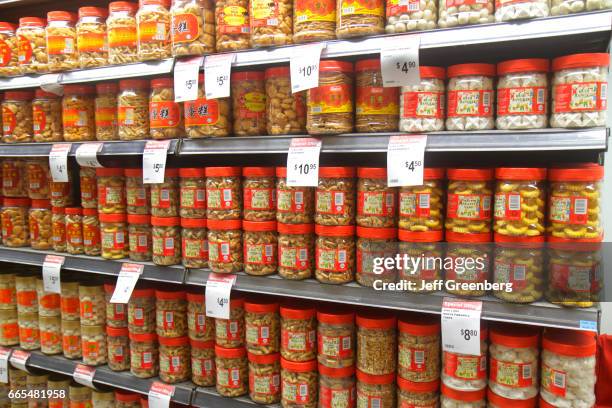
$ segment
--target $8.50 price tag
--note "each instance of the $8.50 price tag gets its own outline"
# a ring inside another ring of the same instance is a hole
[[[76,154],[76,160],[79,165],[83,167],[103,167],[100,163],[97,158],[97,153],[101,151],[103,144],[101,143],[85,143],[77,147]]]
[[[50,255],[46,255],[42,268],[43,280],[43,287],[44,291],[52,293],[61,293],[60,274],[61,268],[65,261],[65,257],[61,256]]]
[[[318,184],[319,160],[320,152],[322,144],[321,140],[313,138],[292,138],[287,157],[287,186],[311,186],[316,187]]]
[[[313,88],[318,87],[319,83],[319,70],[321,51],[327,45],[324,43],[318,43],[303,46],[295,47],[290,58],[290,76],[292,93],[298,92]]]
[[[384,87],[392,87],[416,85],[420,83],[419,51],[420,43],[420,39],[416,34],[390,39],[380,53],[381,69]]]
[[[77,364],[73,373],[73,377],[74,381],[78,383],[87,387],[95,389],[93,383],[93,379],[96,371],[94,367],[90,367],[82,364]]]
[[[166,384],[155,381],[151,386],[148,393],[148,408],[169,408],[171,398],[174,393],[175,389],[173,385]]]
[[[230,83],[231,65],[235,58],[235,54],[220,54],[218,55],[209,55],[205,57],[204,66],[204,87],[206,99],[212,99],[230,97]]]
[[[480,339],[482,304],[482,301],[470,301],[444,298],[443,302],[441,322],[443,350],[448,352],[478,356],[481,354],[481,344]]]
[[[427,142],[427,135],[400,135],[400,136],[390,136],[387,153],[387,174],[389,187],[412,186],[418,186],[423,185],[424,161],[424,153]]]
[[[206,283],[205,296],[205,300],[206,316],[214,318],[229,319],[230,315],[230,297],[231,289],[236,280],[236,275],[223,275],[211,273]]]
[[[143,184],[158,184],[164,182],[165,171],[167,156],[167,152],[170,144],[170,140],[165,140],[161,141],[147,141],[143,153]]]
[[[59,144],[53,144],[51,150],[49,154],[49,163],[51,175],[54,182],[68,182],[67,157],[72,145],[65,143]]]
[[[143,271],[144,266],[140,264],[127,263],[123,263],[115,285],[115,289],[110,299],[110,303],[118,303],[127,304],[130,298],[136,284]]]
[[[177,61],[174,68],[174,84],[175,102],[182,102],[196,100],[198,95],[198,80],[199,70],[205,57],[194,57],[192,58]]]
[[[9,381],[8,374],[8,361],[12,350],[7,348],[1,347],[0,348],[0,383],[5,383],[6,385]]]

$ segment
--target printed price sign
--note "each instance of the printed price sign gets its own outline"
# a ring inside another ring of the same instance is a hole
[[[318,184],[319,160],[320,152],[322,144],[321,140],[313,138],[292,138],[288,153],[287,162],[287,186],[311,186],[316,187]]]
[[[198,79],[199,71],[205,57],[194,57],[189,59],[179,60],[176,61],[174,69],[174,84],[175,102],[179,102],[192,101],[198,99]]]
[[[290,73],[292,94],[298,92],[317,87],[319,83],[319,72],[320,58],[322,49],[326,47],[326,43],[319,43],[308,45],[295,47],[293,53],[290,58]]]
[[[412,186],[418,186],[423,185],[424,161],[424,155],[427,139],[427,135],[402,135],[400,136],[391,136],[389,140],[387,154],[387,175],[389,187]]]
[[[420,37],[416,35],[408,35],[390,39],[380,53],[381,69],[384,87],[392,87],[416,85],[420,84],[419,56]]]
[[[167,152],[170,144],[170,140],[165,140],[161,141],[147,141],[143,153],[143,184],[156,184],[163,183],[164,181],[165,170],[167,158]]]
[[[79,146],[76,151],[76,160],[79,165],[83,167],[103,167],[97,159],[97,155],[101,150],[104,144],[100,143],[86,143]]]
[[[13,351],[9,358],[10,363],[16,368],[23,371],[29,372],[26,367],[28,359],[30,358],[30,353],[22,350],[13,350]]]
[[[231,65],[235,58],[235,54],[220,54],[218,55],[209,55],[205,57],[204,66],[204,87],[206,99],[212,99],[228,97],[230,96],[230,83]]]
[[[149,408],[169,408],[171,398],[175,390],[174,386],[155,381],[152,384],[148,393],[148,404]]]
[[[9,380],[8,375],[8,361],[12,350],[7,348],[1,347],[0,348],[0,383],[3,383],[8,384]]]
[[[135,286],[139,278],[143,271],[144,266],[140,264],[127,263],[123,263],[115,287],[113,294],[110,300],[110,303],[119,303],[126,304],[128,303]]]
[[[231,289],[236,280],[236,275],[223,275],[211,273],[206,283],[205,298],[206,316],[214,318],[229,319],[230,315],[230,297]]]
[[[55,182],[68,182],[67,156],[71,148],[71,144],[65,143],[60,144],[53,144],[51,151],[49,154],[49,163],[52,179]]]
[[[42,268],[43,280],[43,287],[44,291],[52,293],[61,293],[60,276],[60,272],[61,268],[65,261],[65,257],[61,256],[50,255],[46,255]]]
[[[472,301],[444,298],[443,302],[441,322],[443,351],[478,356],[481,354],[481,345],[480,338],[482,305],[482,301]]]
[[[40,86],[45,92],[49,92],[58,95],[63,95],[63,87],[60,83],[62,74],[47,74],[39,76],[39,80]]]
[[[78,383],[87,387],[95,389],[95,387],[93,384],[93,380],[95,373],[95,368],[91,367],[81,364],[77,364],[73,373],[73,377],[74,381]]]

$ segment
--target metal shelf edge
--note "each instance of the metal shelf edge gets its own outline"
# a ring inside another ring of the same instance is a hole
[[[247,397],[230,398],[219,395],[216,391],[214,387],[197,387],[194,392],[191,405],[198,408],[209,408],[221,406],[224,408],[252,408],[256,407],[269,408],[280,408],[280,404],[264,405],[258,404],[254,402]]]
[[[87,142],[56,142],[59,143],[67,143],[71,144],[71,149],[68,156],[74,157],[79,146],[88,143],[102,143],[103,147],[97,156],[109,156],[109,157],[142,155],[147,140],[136,140],[134,141],[113,141],[99,142],[95,141]],[[54,143],[25,143],[21,144],[0,144],[0,157],[47,157],[49,154]],[[175,155],[179,152],[180,139],[172,139],[168,151],[168,155]]]

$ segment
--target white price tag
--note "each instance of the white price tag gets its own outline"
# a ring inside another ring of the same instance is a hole
[[[68,182],[68,172],[67,157],[69,152],[71,148],[71,144],[65,143],[60,144],[53,144],[51,151],[49,154],[49,163],[52,179],[55,182]]]
[[[402,135],[400,136],[391,136],[389,139],[387,155],[387,175],[388,187],[413,186],[418,186],[423,185],[424,161],[424,153],[427,142],[427,135]]]
[[[231,65],[235,58],[235,54],[220,54],[218,55],[209,55],[205,57],[204,68],[204,87],[206,99],[212,99],[228,97],[230,96],[230,85]]]
[[[128,303],[135,286],[139,278],[143,271],[144,266],[140,264],[127,263],[123,263],[122,267],[118,276],[114,291],[110,300],[110,303],[119,303],[126,304]]]
[[[90,367],[82,364],[77,364],[73,373],[73,377],[74,381],[78,383],[87,387],[95,389],[95,387],[93,384],[93,379],[96,371],[94,367]]]
[[[318,185],[319,159],[322,141],[314,138],[292,138],[287,157],[287,186],[311,186],[315,187]]]
[[[482,301],[472,301],[444,298],[443,302],[441,322],[443,351],[469,355],[480,356],[481,352],[481,343],[480,339],[482,304]]]
[[[205,296],[205,300],[206,316],[214,318],[229,319],[230,315],[230,297],[231,289],[236,280],[236,275],[224,275],[213,273],[211,273],[206,283]]]
[[[175,102],[179,102],[192,101],[198,99],[198,79],[199,71],[205,57],[195,57],[176,61],[174,69],[174,84]]]
[[[143,153],[143,184],[158,184],[164,182],[165,169],[167,157],[167,152],[170,144],[170,140],[165,140],[161,141],[147,141]]]
[[[101,150],[104,144],[100,143],[85,143],[77,147],[76,154],[76,160],[79,165],[83,167],[103,167],[97,159],[97,155]]]
[[[63,95],[63,87],[60,83],[62,74],[46,74],[39,76],[40,86],[43,91],[52,93],[58,95]]]
[[[148,393],[148,408],[169,408],[171,398],[175,391],[175,387],[171,385],[161,383],[156,381],[157,382],[153,382]]]
[[[416,35],[410,35],[391,39],[384,46],[380,54],[383,83],[383,87],[393,87],[417,85],[420,83],[419,56],[420,37]]]
[[[320,58],[322,49],[326,47],[326,43],[317,43],[308,45],[295,47],[290,58],[290,73],[292,94],[298,92],[313,88],[318,87],[319,83],[319,72]]]
[[[12,350],[4,347],[0,347],[0,383],[9,384],[8,369],[8,360],[10,356]]]
[[[29,372],[26,367],[28,359],[30,358],[30,353],[22,350],[13,350],[9,358],[11,365],[16,368],[23,371]]]
[[[44,291],[52,293],[61,293],[60,274],[61,268],[65,261],[65,257],[61,256],[50,255],[46,255],[42,268],[43,280],[43,287]]]

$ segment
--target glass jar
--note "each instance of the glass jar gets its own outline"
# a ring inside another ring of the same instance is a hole
[[[291,187],[287,185],[287,172],[286,167],[276,167],[276,193],[277,199],[276,218],[279,223],[292,224],[308,224],[314,222],[314,188],[310,187]]]
[[[497,0],[495,6],[495,18],[496,22],[519,20],[530,18],[547,17],[550,13],[549,1],[545,0],[536,0],[504,1]]]
[[[93,283],[79,283],[80,322],[82,326],[91,326],[104,325],[106,322],[106,313],[105,294],[103,286],[92,282]]]
[[[61,312],[60,299],[60,294],[47,291],[44,290],[43,277],[37,277],[36,282],[36,288],[38,304],[38,309],[37,311],[41,317],[60,316]]]
[[[48,63],[48,67],[51,72],[66,71],[79,68],[77,41],[77,34],[75,24],[77,17],[74,13],[63,11],[52,11],[47,13],[47,25],[45,29],[47,46]]]
[[[280,348],[282,358],[289,361],[300,362],[310,361],[316,359],[316,313],[315,308],[305,304],[299,305],[289,305],[288,304],[280,306],[281,326],[281,343]]]
[[[181,234],[182,242],[181,246],[182,258],[182,266],[189,268],[207,268],[209,256],[206,225],[207,225],[206,219],[201,219],[181,218],[181,225],[182,229]]]
[[[398,247],[400,257],[407,256],[413,258],[420,258],[425,260],[418,265],[406,265],[398,270],[398,282],[405,282],[406,287],[403,289],[410,292],[425,293],[429,293],[434,292],[440,289],[436,282],[441,282],[443,268],[443,264],[435,261],[443,258],[445,246],[441,242],[443,233],[441,231],[425,232],[421,232],[413,233],[399,228],[398,233],[399,242]]]
[[[398,104],[399,94],[399,88],[395,87],[383,87],[382,77],[380,63],[380,59],[359,60],[355,65],[356,81],[356,100],[355,123],[356,131],[361,133],[382,132],[394,132],[398,130],[399,110]]]
[[[254,354],[248,352],[249,370],[249,396],[251,400],[259,404],[275,404],[280,402],[281,395],[280,372],[280,356],[278,353],[262,355]]]
[[[15,274],[5,271],[0,276],[0,310],[12,310],[16,309],[17,302],[16,291]]]
[[[246,347],[249,355],[263,355],[278,354],[280,345],[280,334],[279,307],[278,303],[264,299],[256,300],[245,301],[245,317]]]
[[[66,252],[66,226],[65,221],[64,208],[60,207],[52,207],[52,238],[53,250],[57,252]]]
[[[276,221],[265,221],[261,222],[247,221],[243,221],[244,263],[244,269],[247,274],[261,276],[275,274],[278,268]]]
[[[315,223],[319,225],[330,226],[347,226],[354,223],[355,215],[355,168],[351,167],[321,167],[319,170],[319,179],[317,189],[315,195]]]
[[[214,349],[215,351],[214,341],[203,341],[190,339],[191,353],[191,379],[194,384],[204,387],[211,387],[215,385],[216,376],[215,369],[215,358]]]
[[[440,131],[444,130],[445,124],[445,111],[446,107],[445,98],[445,86],[446,72],[445,68],[430,66],[420,66],[420,83],[417,85],[401,87],[400,104],[400,113],[399,130],[406,132],[425,132]],[[435,4],[435,0],[426,0],[430,2]]]
[[[36,17],[23,17],[19,19],[19,26],[16,33],[18,40],[18,61],[21,74],[44,73],[48,71],[48,64],[47,47],[45,29],[45,19]]]
[[[109,64],[125,64],[138,62],[137,43],[137,25],[135,15],[138,9],[138,4],[122,1],[117,1],[109,3],[109,16],[106,22],[107,26],[108,52]]]
[[[233,113],[233,131],[236,136],[256,136],[265,135],[267,127],[266,120],[266,96],[264,82],[264,72],[260,71],[245,71],[231,73],[231,90]]]
[[[96,168],[86,167],[81,167],[79,171],[79,178],[81,195],[81,206],[85,209],[96,209],[96,211],[98,207],[97,196],[97,189]]]
[[[92,408],[92,401],[91,403],[92,395],[92,390],[89,388],[76,383],[70,383],[69,390],[70,408]]]
[[[68,142],[90,141],[96,139],[95,130],[95,105],[94,101],[95,90],[94,86],[75,84],[77,85],[68,85],[64,86],[64,95],[62,101],[62,106],[63,128],[64,140]]]
[[[128,328],[130,333],[137,334],[143,334],[154,333],[156,328],[156,309],[155,290],[148,288],[135,288],[128,303]]]
[[[16,396],[15,392],[18,391],[26,390],[27,372],[14,368],[9,364],[8,367],[9,379],[10,387],[10,391],[13,391],[13,396],[10,398],[12,406],[24,406],[22,404],[23,402],[27,408],[27,403],[24,403],[21,399]]]
[[[26,161],[22,160],[11,160],[2,160],[2,196],[7,197],[27,197],[26,173]]]
[[[356,389],[357,393],[357,407],[369,407],[392,408],[396,407],[396,397],[395,374],[389,374],[375,375],[365,373],[357,369],[356,371],[357,385]]]
[[[125,183],[124,170],[121,168],[96,168],[97,184],[98,210],[101,214],[113,214],[124,213],[126,210]]]
[[[84,254],[83,241],[82,209],[78,207],[65,208],[66,220],[66,249],[69,254]]]
[[[141,262],[151,261],[152,257],[152,238],[151,217],[148,215],[137,215],[129,214],[127,217],[128,222],[129,248],[129,258],[134,261]]]
[[[474,391],[462,391],[453,389],[447,386],[443,383],[441,386],[441,396],[440,401],[441,403],[440,408],[454,408],[458,407],[467,408],[482,408],[486,407],[485,397],[486,391],[485,389]]]
[[[151,138],[156,140],[178,138],[184,133],[182,106],[178,103],[174,102],[174,93],[173,78],[158,78],[151,80],[151,92],[149,98],[149,114],[150,134]]]
[[[180,186],[180,217],[184,219],[191,219],[206,218],[206,193],[205,168],[179,168]]]
[[[186,293],[183,291],[169,290],[155,290],[156,302],[156,332],[159,337],[174,338],[186,336],[188,332],[187,323],[187,308]]]
[[[244,299],[240,297],[236,297],[230,300],[230,315],[229,319],[225,319],[215,318],[215,342],[217,346],[228,348],[243,348],[245,344],[245,325],[244,318],[245,314],[244,305]]]
[[[243,167],[242,174],[244,178],[243,185],[244,190],[243,193],[244,209],[243,218],[247,221],[273,221],[276,217],[276,199],[275,182],[274,175],[276,170],[272,167]]]
[[[314,4],[306,0],[295,0],[294,5],[293,38],[294,43],[302,43],[316,41],[334,40],[336,37],[336,3],[332,0],[324,0],[319,3]]]
[[[210,220],[240,219],[242,212],[242,198],[241,171],[241,167],[207,167],[205,171],[206,179],[207,219]]]
[[[60,297],[60,313],[63,321],[76,321],[80,323],[80,314],[79,291],[79,283],[75,281],[61,281],[60,286],[61,290]]]
[[[137,393],[121,391],[122,390],[115,390],[114,394],[115,402],[115,408],[140,408],[140,400],[141,396]]]
[[[231,121],[230,98],[206,99],[203,87],[198,87],[198,93],[196,101],[184,101],[184,118],[186,134],[188,138],[220,137],[227,136],[231,133],[232,119]],[[204,84],[204,74],[200,72],[198,84]]]
[[[163,0],[141,0],[139,9],[136,14],[137,26],[137,40],[138,58],[140,61],[155,60],[159,60],[171,57],[172,45],[170,39],[171,35],[171,16],[167,6],[167,2]]]
[[[318,391],[319,401],[318,407],[325,408],[348,408],[355,407],[356,401],[356,384],[354,376],[354,367],[352,366],[341,368],[333,368],[327,367],[319,363],[318,367],[319,377]]]
[[[104,286],[105,297],[106,311],[106,326],[114,328],[127,328],[128,324],[127,323],[126,305],[122,303],[111,303],[112,297],[115,290],[115,285],[110,283],[105,283]]]
[[[312,360],[304,362],[297,362],[291,361],[281,358],[281,403],[283,407],[287,407],[298,406],[306,408],[315,408],[318,404],[318,379],[317,364],[316,360]]]
[[[216,52],[235,51],[250,48],[249,7],[249,0],[221,0],[215,2],[216,36]]]
[[[29,211],[29,223],[30,245],[33,249],[42,250],[50,250],[52,247],[52,217],[49,200],[40,200],[36,199],[31,201],[31,207]]]
[[[282,224],[277,222],[278,238],[278,272],[280,276],[286,279],[299,280],[310,278],[314,270],[314,224]]]
[[[243,267],[242,226],[242,221],[238,220],[218,220],[211,219],[207,220],[208,232],[209,262],[210,270],[216,273],[235,273],[241,271]]]
[[[150,192],[149,185],[143,183],[143,169],[128,168],[123,170],[126,178],[126,196],[127,214],[134,215],[150,215]]]
[[[166,266],[171,265],[176,265],[181,263],[181,240],[180,217],[151,217],[152,233],[152,259],[154,264]]]
[[[0,346],[14,346],[19,345],[19,334],[18,315],[17,310],[13,309],[6,309],[0,310]]]
[[[266,112],[267,134],[272,135],[303,134],[306,132],[306,92],[302,92],[292,93],[289,66],[267,68],[265,72],[266,104]]]
[[[108,351],[108,365],[111,370],[116,371],[122,371],[130,369],[130,357],[129,340],[128,335],[129,335],[127,327],[118,328],[114,327],[106,327]]]
[[[57,182],[51,181],[49,182],[50,198],[50,202],[52,206],[57,207],[65,207],[70,206],[74,204],[72,190],[73,180],[72,176],[72,172],[68,171],[68,176],[69,182]]]
[[[481,353],[479,356],[443,351],[441,379],[442,379],[442,390],[447,387],[460,392],[484,390],[487,384],[487,358],[488,342],[487,344],[488,333],[487,328],[481,325],[480,333]]]
[[[452,260],[450,267],[445,269],[445,287],[447,292],[456,296],[473,297],[478,297],[483,296],[488,292],[484,285],[489,279],[491,266],[490,261],[492,255],[489,243],[491,238],[486,234],[466,234],[464,235],[447,233],[447,247],[446,258]],[[463,263],[456,261],[459,259],[464,259]],[[472,262],[465,261],[472,258]]]
[[[322,367],[334,369],[351,368],[354,366],[355,358],[355,317],[354,313],[341,310],[339,311],[330,308],[317,311],[317,341],[318,349],[317,356],[320,372]]]
[[[41,353],[49,355],[58,354],[62,354],[62,345],[61,318],[58,316],[45,316],[39,315],[39,325],[40,341]]]
[[[208,0],[178,0],[173,2],[171,9],[172,29],[171,33],[172,45],[172,56],[177,56],[194,55],[198,56],[206,54],[211,54],[215,52],[215,26],[214,1]]]
[[[101,252],[100,233],[100,224],[98,218],[98,213],[96,209],[90,208],[83,208],[83,249],[85,255],[94,256],[100,256]]]
[[[381,259],[394,258],[397,253],[397,228],[369,228],[357,226],[356,231],[357,235],[356,250],[356,272],[355,276],[357,283],[363,286],[372,287],[376,286],[376,283],[393,283],[396,281],[397,271],[395,267],[387,268],[382,265],[376,265],[376,259]]]
[[[441,241],[443,237],[442,229],[444,224],[444,187],[443,182],[445,170],[441,168],[424,168],[424,184],[420,186],[401,187],[399,190],[399,222],[400,234],[405,234],[406,238],[410,237],[413,241],[418,241],[421,236],[429,242]]]
[[[37,280],[35,276],[27,275],[16,275],[15,281],[17,304],[17,309],[19,313],[38,313],[38,303],[36,282]]]
[[[117,104],[118,84],[114,82],[96,83],[96,97],[94,101],[95,113],[96,139],[102,141],[119,140],[117,122]]]
[[[399,320],[398,325],[399,330],[398,347],[398,377],[413,383],[427,383],[437,381],[440,375],[440,352],[441,330],[439,319],[435,319],[413,315],[407,315]]]
[[[2,111],[2,122],[3,126],[2,143],[22,143],[34,141],[33,136],[33,121],[32,106],[31,102],[34,95],[31,91],[6,91],[1,105]]]
[[[129,241],[127,226],[126,224],[127,218],[125,213],[119,214],[99,214],[102,248],[102,258],[107,259],[122,259],[128,257]]]
[[[188,303],[187,308],[187,315],[188,335],[191,340],[205,343],[213,341],[215,338],[215,323],[213,318],[206,316],[205,301],[204,294],[195,292],[187,292],[186,297]]]
[[[52,396],[50,397],[48,402],[48,406],[58,408],[69,408],[69,386],[71,382],[70,377],[66,377],[59,375],[54,375],[52,374],[47,381],[47,390],[52,392]],[[113,408],[111,407],[97,406],[99,407],[94,408]]]
[[[439,28],[446,28],[461,25],[486,24],[494,22],[494,0],[468,0],[467,2],[460,0],[441,0],[439,4],[439,15],[438,24]]]
[[[5,198],[1,213],[2,233],[2,244],[8,247],[24,247],[30,245],[28,210],[30,206],[30,199],[26,198]]]
[[[357,186],[357,212],[356,221],[358,226],[365,227],[385,228],[394,227],[396,223],[397,190],[393,188],[387,187],[387,172],[385,168],[378,168],[358,167],[357,172],[358,179]]]
[[[63,141],[62,116],[61,96],[55,94],[50,92],[46,92],[41,89],[37,89],[32,103],[32,115],[33,141],[38,142],[56,142]],[[20,114],[27,114],[27,111]]]
[[[398,0],[388,0],[386,6],[386,23],[385,30],[388,34],[419,30],[428,30],[437,28],[437,4],[435,0],[427,0],[424,2],[405,2]]]
[[[216,385],[216,390],[222,397],[235,397],[243,395],[248,392],[248,368],[247,353],[245,347],[237,348],[225,348],[215,345]]]
[[[462,64],[449,66],[447,71],[449,80],[447,91],[448,109],[446,123],[446,130],[466,131],[493,129],[495,124],[493,113],[494,99],[495,95],[493,85],[496,69],[494,64]]]
[[[144,79],[126,79],[119,81],[119,87],[120,91],[118,95],[117,105],[118,123],[118,132],[120,140],[128,140],[149,139],[149,118],[148,101],[149,81]]]
[[[320,225],[316,224],[315,229],[317,236],[315,247],[315,276],[318,281],[323,283],[338,284],[348,283],[354,280],[355,270],[355,241],[354,237],[355,231],[355,226],[339,226],[333,227]]]
[[[49,200],[49,188],[50,172],[48,160],[42,159],[43,160],[35,159],[25,161],[25,174],[27,190],[27,195],[30,199],[45,200]]]
[[[336,23],[336,34],[339,39],[357,37],[377,35],[385,33],[385,3],[381,0],[377,0],[370,2],[362,0],[351,2],[348,0],[337,0]]]
[[[447,193],[447,212],[445,225],[447,236],[457,237],[470,235],[475,238],[481,236],[490,240],[491,224],[491,205],[493,189],[493,169],[448,169],[447,173],[449,181]]]
[[[146,333],[138,334],[130,331],[129,335],[130,341],[130,373],[138,378],[151,378],[157,376],[159,371],[159,356],[157,342],[157,335],[154,333]]]
[[[392,316],[382,313],[377,314],[365,313],[358,313],[356,318],[357,328],[357,361],[356,368],[364,374],[379,375],[386,375],[395,373],[397,356],[396,325],[396,318]]]
[[[160,379],[166,383],[172,384],[190,379],[191,373],[191,369],[190,365],[191,359],[190,353],[189,340],[187,336],[179,337],[166,337],[158,336],[160,345],[159,350],[160,369],[159,372]]]
[[[319,86],[307,90],[307,118],[306,127],[308,134],[315,135],[349,133],[353,131],[353,64],[345,61],[326,60],[319,63]]]
[[[293,16],[293,0],[275,0],[268,2],[266,1],[256,0],[249,2],[250,27],[251,35],[251,46],[255,47],[278,46],[292,44]]]
[[[78,15],[79,19],[76,25],[77,44],[78,52],[78,59],[80,68],[83,69],[108,65],[107,27],[106,22],[108,15],[107,9],[95,7],[81,7],[78,11]]]
[[[179,212],[180,199],[179,196],[179,173],[177,168],[166,168],[165,173],[164,182],[150,185],[151,216],[156,217],[179,217]]]
[[[40,348],[39,319],[38,313],[28,313],[18,312],[19,347],[20,347],[24,350],[34,350]]]
[[[581,1],[555,0],[551,2],[551,15],[555,16],[558,15],[564,15],[572,13],[582,12],[585,11],[585,7],[587,11],[607,9],[611,7],[607,1],[588,0],[585,2]]]

